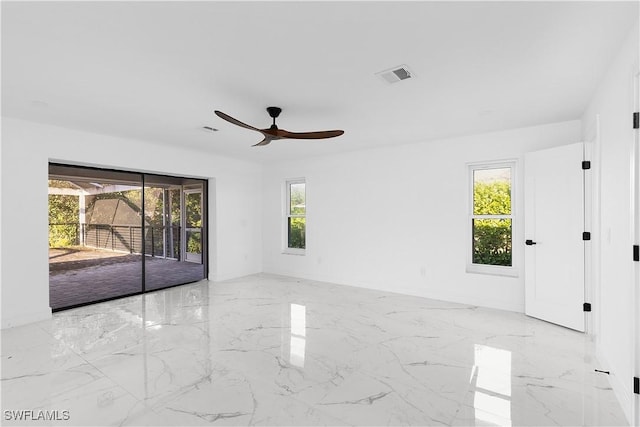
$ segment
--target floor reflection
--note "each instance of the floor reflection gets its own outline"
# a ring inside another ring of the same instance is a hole
[[[474,399],[474,408],[477,424],[490,425],[511,426],[511,352],[505,350],[483,345],[475,345],[475,362],[471,377],[471,384],[475,386]]]
[[[136,397],[146,399],[181,386],[194,379],[185,375],[186,379],[182,379],[185,366],[196,367],[194,376],[207,375],[211,371],[209,304],[209,287],[207,282],[184,287],[177,287],[161,292],[148,293],[134,298],[117,300],[108,303],[109,309],[97,311],[95,306],[82,307],[58,313],[52,321],[56,347],[78,354],[98,366],[105,375],[110,374],[125,382]],[[79,319],[86,319],[79,328]],[[122,372],[135,372],[134,376]]]
[[[1,331],[0,374],[1,410],[38,409],[71,410],[70,425],[332,425],[439,425],[474,426],[503,425],[541,426],[560,425],[629,425],[606,376],[595,373],[595,356],[591,341],[582,334],[518,314],[350,287],[268,275],[260,275],[224,282],[195,284],[55,313],[52,320]]]
[[[305,360],[306,334],[306,308],[304,305],[292,304],[290,306],[290,323],[291,327],[290,346],[290,355],[289,360],[292,365],[303,368]]]

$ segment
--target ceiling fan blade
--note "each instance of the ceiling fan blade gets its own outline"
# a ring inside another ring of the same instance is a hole
[[[254,147],[257,146],[261,146],[268,145],[273,139],[274,138],[270,138],[266,136],[265,137],[262,141],[258,143],[253,145]]]
[[[315,131],[317,132],[291,132],[284,130],[278,130],[278,136],[282,138],[299,139],[323,139],[336,137],[344,134],[344,130]]]
[[[291,132],[278,128],[275,123],[275,118],[279,115],[281,109],[276,107],[269,107],[268,110],[270,116],[274,119],[274,123],[271,127],[264,129],[259,129],[242,122],[218,110],[214,111],[216,115],[224,120],[241,127],[251,130],[257,131],[263,134],[264,138],[263,140],[252,146],[262,146],[270,144],[273,140],[277,140],[285,138],[292,139],[323,139],[336,137],[344,134],[344,130],[313,131],[315,132]]]
[[[221,118],[231,123],[244,128],[256,131],[260,131],[260,130],[254,127],[244,123],[220,111],[216,110],[215,109],[215,114]]]

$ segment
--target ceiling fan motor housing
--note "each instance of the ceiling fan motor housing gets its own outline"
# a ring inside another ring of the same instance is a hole
[[[267,107],[268,114],[274,119],[278,117],[282,110],[281,108],[272,106],[271,107]]]

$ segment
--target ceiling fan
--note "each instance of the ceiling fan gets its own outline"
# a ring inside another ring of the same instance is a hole
[[[267,107],[268,115],[273,118],[273,123],[269,128],[259,129],[244,123],[220,111],[215,110],[215,114],[219,117],[235,125],[263,133],[264,139],[253,146],[263,146],[269,144],[271,141],[281,139],[323,139],[336,137],[341,135],[345,132],[342,130],[335,130],[308,132],[290,132],[286,130],[278,128],[275,122],[277,117],[281,114],[282,109],[278,107]]]

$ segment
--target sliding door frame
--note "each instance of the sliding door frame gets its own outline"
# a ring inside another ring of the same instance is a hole
[[[207,280],[209,273],[209,219],[208,215],[209,195],[209,179],[205,178],[185,177],[170,174],[150,173],[104,167],[77,165],[77,164],[49,160],[48,166],[58,166],[79,169],[131,174],[140,176],[141,188],[141,234],[142,238],[141,249],[141,291],[71,305],[52,309],[52,312],[56,312],[118,299],[163,290],[196,282],[187,282],[149,290],[146,290],[146,249],[145,226],[145,178],[153,176],[198,181],[202,184],[202,216],[204,223],[202,229],[202,258],[201,263],[203,266],[203,280]],[[181,227],[184,220],[184,218],[181,218]],[[185,196],[181,193],[181,200]],[[181,188],[181,192],[185,191]]]

